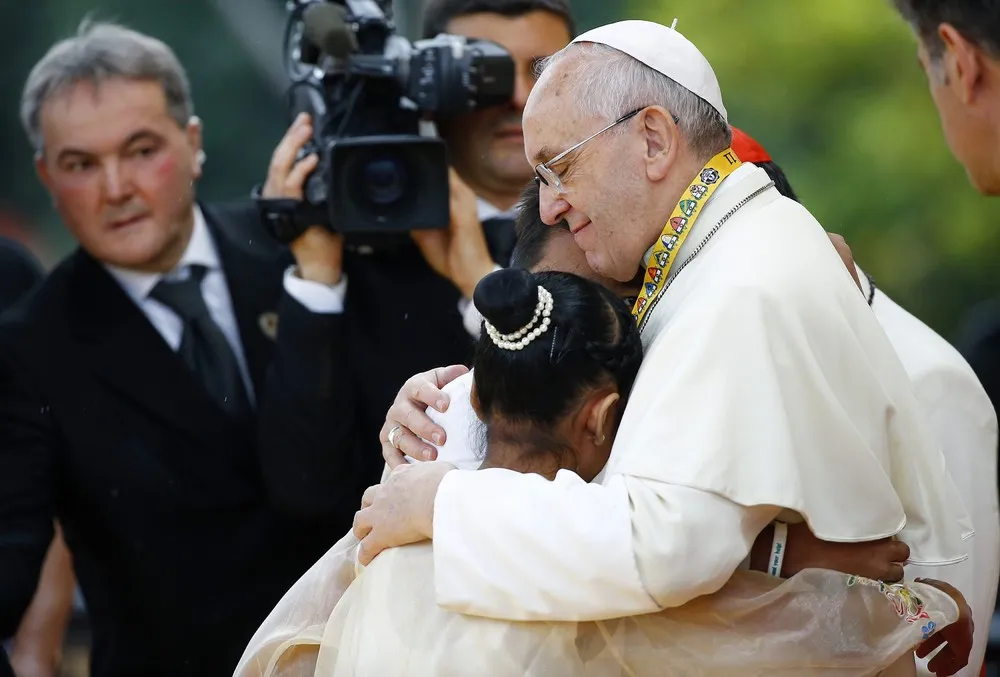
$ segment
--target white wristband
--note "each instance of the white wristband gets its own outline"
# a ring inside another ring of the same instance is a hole
[[[774,522],[774,534],[768,570],[769,574],[776,577],[780,577],[784,554],[785,554],[787,535],[787,524],[780,522]]]

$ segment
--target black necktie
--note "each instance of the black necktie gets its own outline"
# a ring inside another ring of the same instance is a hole
[[[514,219],[508,216],[500,215],[482,220],[483,231],[493,258],[497,263],[504,267],[509,265],[516,239],[514,224]]]
[[[250,406],[238,364],[230,345],[220,328],[212,318],[201,291],[201,283],[208,271],[204,266],[192,265],[187,279],[170,281],[162,279],[150,293],[150,297],[159,301],[175,312],[183,321],[182,339],[178,353],[187,365],[201,380],[210,396],[225,410],[237,418],[249,416]]]

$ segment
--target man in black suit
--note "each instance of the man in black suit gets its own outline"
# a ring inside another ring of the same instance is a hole
[[[196,203],[193,187],[202,170],[201,134],[183,69],[164,43],[115,25],[95,24],[53,47],[32,70],[22,96],[22,120],[36,151],[37,172],[80,248],[57,266],[33,296],[0,320],[0,637],[12,634],[33,592],[58,517],[88,606],[93,636],[93,677],[125,675],[229,675],[255,629],[284,592],[348,528],[363,480],[355,477],[347,453],[306,460],[332,480],[313,496],[267,471],[271,467],[305,467],[268,416],[272,401],[283,399],[279,385],[318,365],[302,365],[295,346],[329,319],[312,305],[306,286],[313,265],[309,243],[298,243],[294,257],[267,237],[252,205],[229,209]]]
[[[42,267],[34,256],[22,245],[12,239],[0,237],[0,313],[10,307],[42,281],[44,274]]]
[[[423,35],[428,38],[444,32],[494,41],[506,48],[515,61],[515,91],[507,104],[477,110],[439,125],[453,168],[450,179],[451,222],[448,229],[415,231],[412,245],[383,249],[357,246],[318,227],[307,232],[302,240],[314,238],[330,253],[313,278],[327,283],[315,286],[317,296],[327,298],[330,333],[315,332],[311,343],[300,346],[304,361],[331,365],[328,370],[315,370],[284,386],[286,415],[281,429],[296,449],[314,449],[313,458],[350,448],[358,449],[360,473],[376,482],[384,466],[379,453],[379,430],[398,389],[410,375],[439,365],[469,362],[482,319],[470,301],[477,281],[497,267],[508,265],[514,242],[513,213],[523,187],[532,180],[533,170],[525,158],[521,128],[523,106],[534,83],[534,63],[566,46],[574,34],[574,24],[566,0],[433,0],[426,10]],[[302,182],[318,162],[315,155],[297,160],[299,152],[314,133],[310,119],[297,118],[276,150],[262,193],[267,197],[302,198]],[[313,494],[330,480],[320,468],[310,472],[284,465],[273,472],[286,474],[286,484],[298,483],[303,492]]]

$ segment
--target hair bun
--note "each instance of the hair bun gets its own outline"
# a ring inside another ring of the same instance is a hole
[[[531,272],[518,268],[507,268],[492,273],[483,278],[475,288],[473,299],[476,308],[490,324],[494,326],[501,334],[513,333],[532,321],[538,301],[538,284]]]

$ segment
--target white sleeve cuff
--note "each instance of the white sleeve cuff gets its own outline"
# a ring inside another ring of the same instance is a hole
[[[284,277],[284,285],[285,291],[308,310],[313,313],[324,314],[338,314],[343,313],[347,286],[347,278],[345,274],[338,283],[332,286],[302,279],[298,274],[298,266],[291,266],[286,271]]]
[[[480,334],[483,318],[470,298],[459,298],[458,304],[458,308],[463,320],[463,325],[470,336],[477,340]],[[495,264],[492,273],[502,269],[502,266]]]

